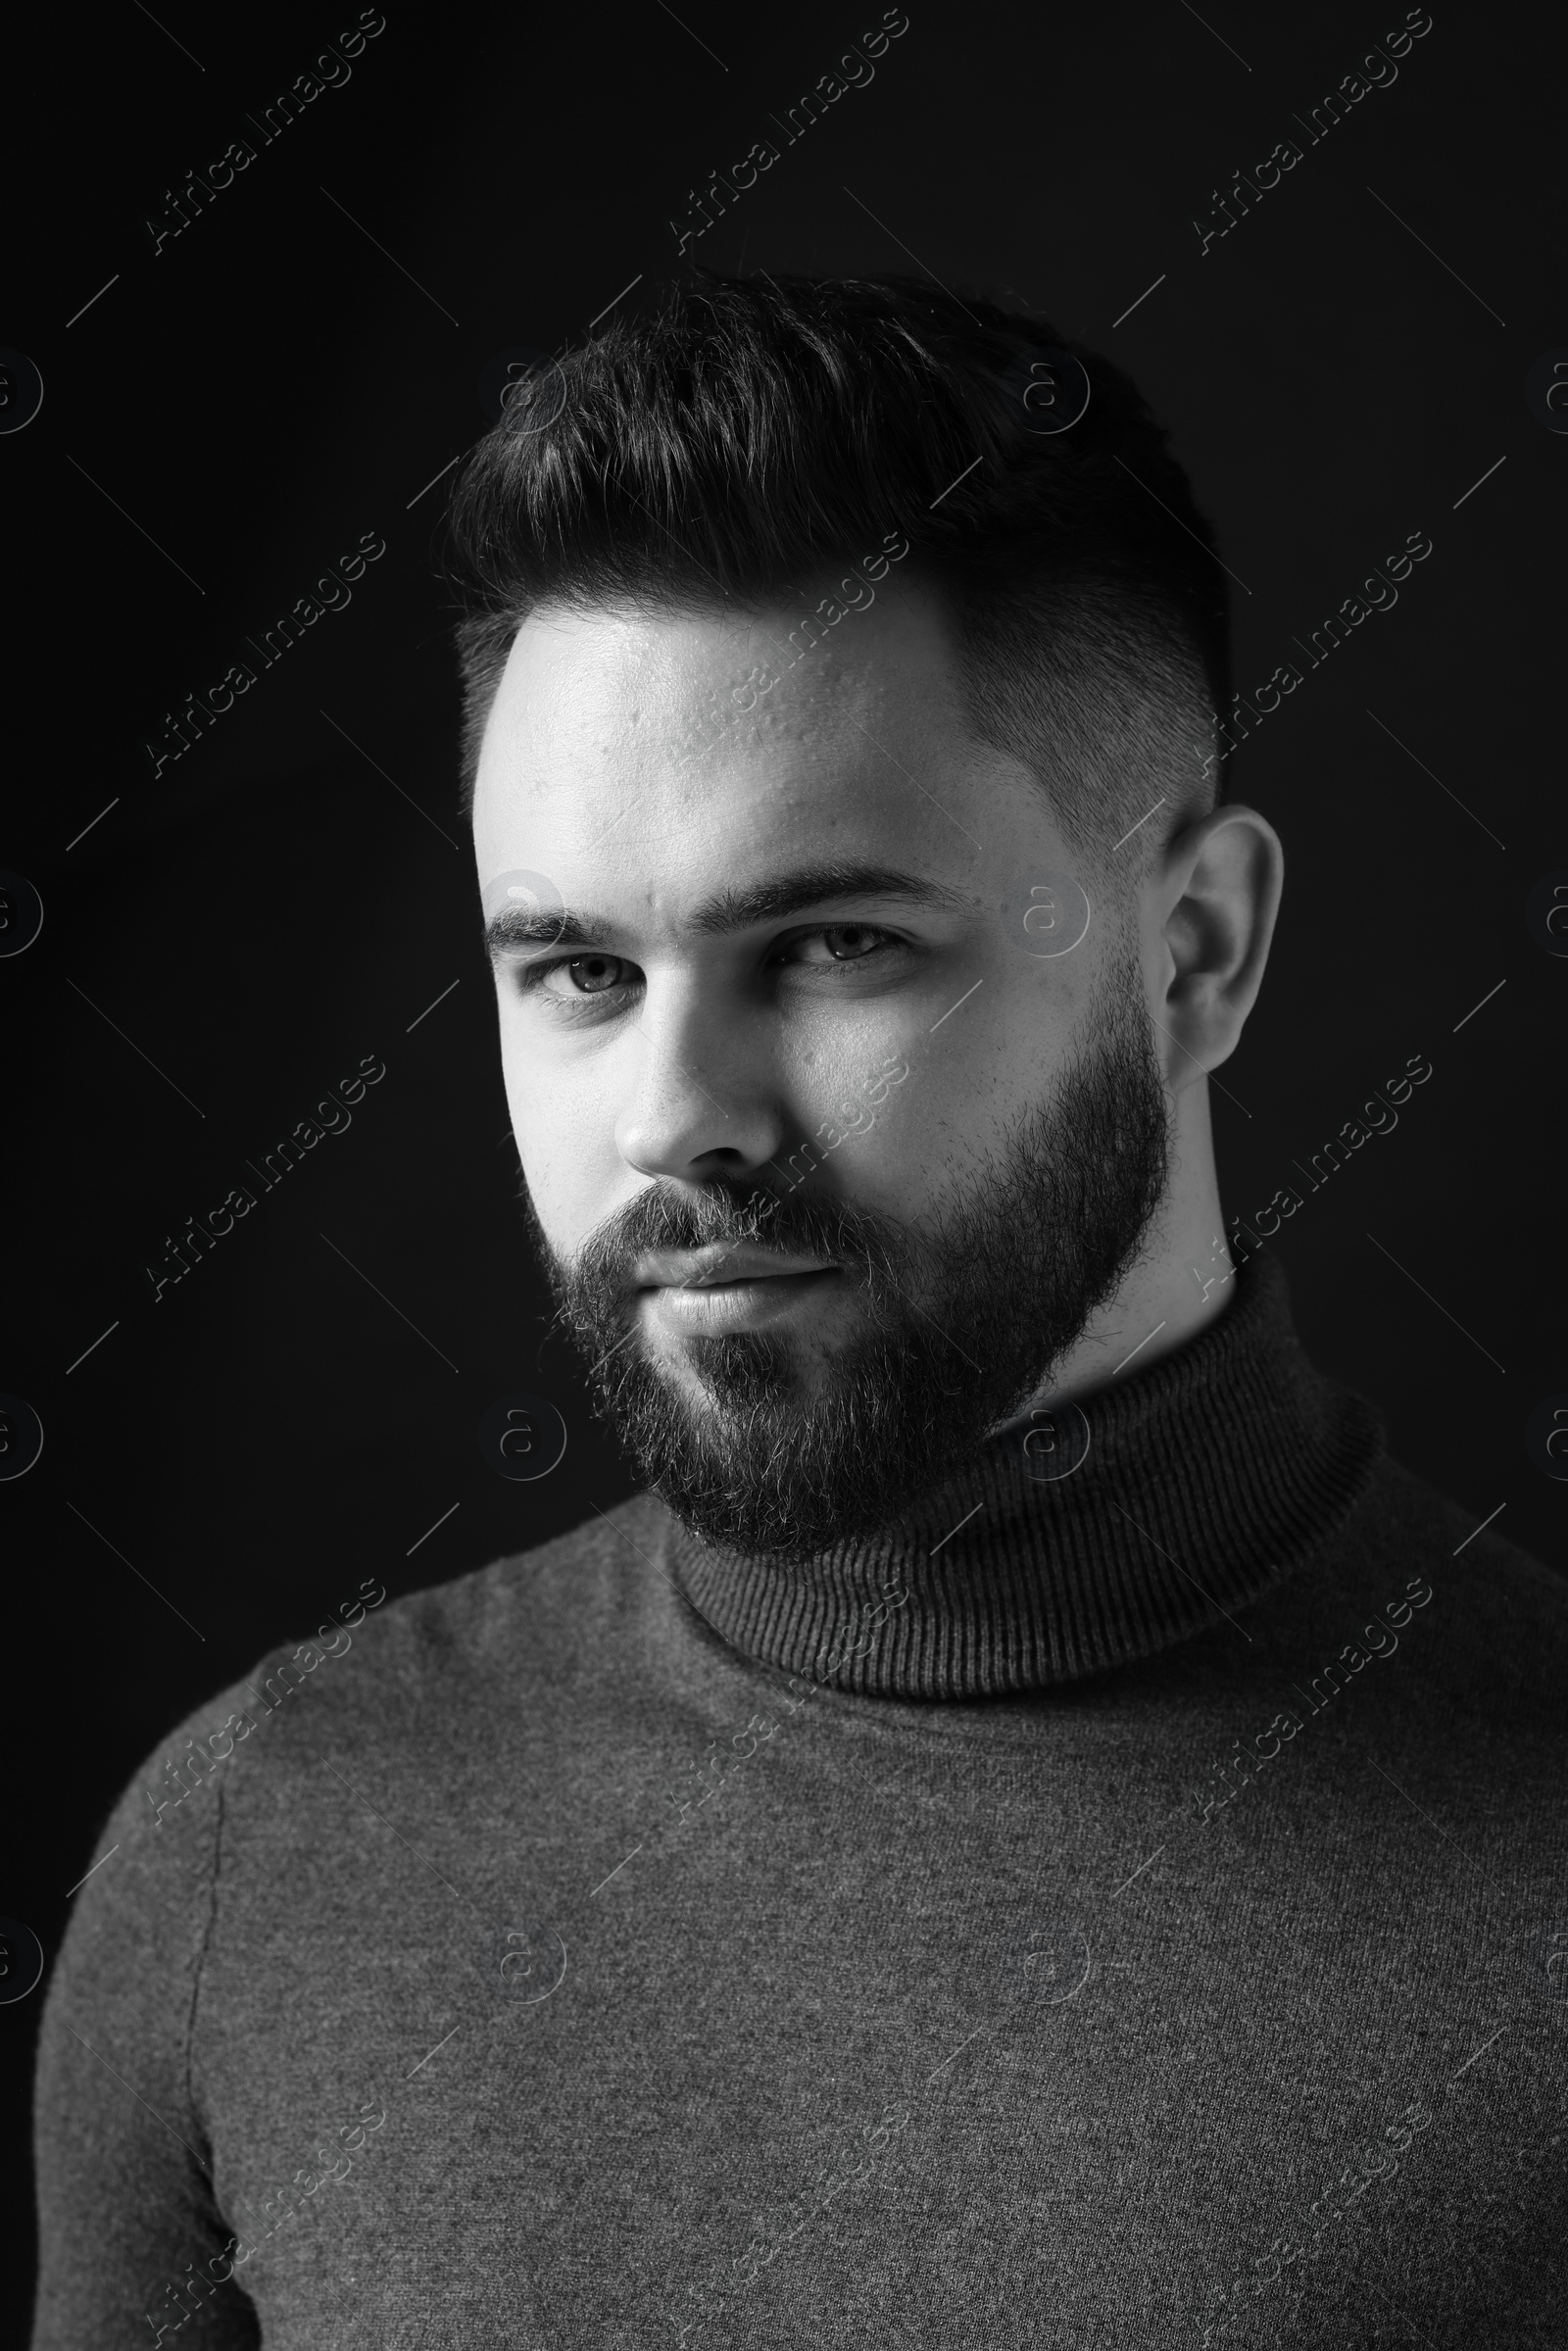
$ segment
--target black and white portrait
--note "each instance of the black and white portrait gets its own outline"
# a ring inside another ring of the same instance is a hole
[[[0,459],[11,506],[13,751],[0,940],[14,1122],[0,1490],[12,1629],[0,2005],[20,2277],[7,2339],[39,2351],[1393,2351],[1567,2343],[1568,1418],[1559,1211],[1568,882],[1556,719],[1568,336],[1549,241],[1561,29],[1521,12],[954,9],[450,14],[388,6],[276,19],[160,6],[27,32],[11,100],[14,267],[0,348]]]

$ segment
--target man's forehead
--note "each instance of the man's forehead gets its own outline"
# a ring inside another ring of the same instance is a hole
[[[514,640],[486,728],[479,772],[487,783],[545,752],[632,755],[674,738],[686,762],[729,737],[760,732],[781,739],[807,728],[846,730],[868,719],[889,701],[959,729],[961,717],[948,623],[935,598],[915,589],[859,611],[841,607],[838,621],[805,627],[803,611],[785,604],[750,609],[669,612],[631,606],[579,610],[546,606],[528,616]]]
[[[605,904],[600,883],[698,901],[734,875],[762,880],[808,858],[919,866],[935,877],[968,873],[985,832],[974,800],[997,780],[1026,790],[1037,821],[1043,809],[1025,769],[970,733],[941,608],[918,591],[841,617],[829,642],[789,645],[790,610],[674,614],[632,610],[544,611],[526,620],[514,642],[482,747],[473,811],[481,887],[511,869],[548,870],[572,904]]]

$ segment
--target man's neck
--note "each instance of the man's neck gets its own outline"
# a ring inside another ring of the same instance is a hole
[[[1027,1405],[999,1427],[1076,1401],[1190,1343],[1230,1304],[1236,1287],[1225,1236],[1204,1082],[1186,1090],[1178,1099],[1173,1141],[1171,1185],[1136,1265]]]

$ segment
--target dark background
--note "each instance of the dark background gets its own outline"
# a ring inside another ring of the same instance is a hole
[[[526,1249],[456,778],[454,667],[436,566],[448,464],[483,430],[478,373],[505,347],[560,348],[620,295],[635,307],[679,268],[669,221],[882,15],[874,1],[742,16],[707,5],[465,14],[394,1],[351,75],[265,148],[246,123],[358,10],[207,12],[171,0],[55,21],[13,73],[7,125],[13,267],[0,335],[43,371],[42,412],[0,445],[9,514],[8,810],[0,859],[42,892],[43,932],[3,963],[11,1240],[0,1383],[42,1415],[43,1456],[0,1496],[8,1564],[7,1794],[1,1907],[54,1948],[111,1799],[174,1721],[373,1576],[396,1593],[537,1543],[631,1491],[613,1447],[592,1423]],[[1405,1462],[1556,1565],[1567,1498],[1525,1449],[1530,1412],[1568,1385],[1560,1338],[1561,998],[1568,972],[1527,930],[1531,887],[1567,864],[1558,707],[1562,483],[1568,446],[1526,403],[1527,370],[1568,339],[1553,256],[1561,54],[1542,13],[1445,4],[1384,88],[1314,147],[1295,123],[1405,16],[1394,2],[1298,12],[1166,5],[1093,11],[910,1],[908,32],[687,255],[726,269],[913,270],[1013,297],[1129,367],[1165,419],[1237,575],[1238,681],[1249,692],[1415,530],[1435,552],[1238,755],[1231,787],[1279,822],[1291,863],[1266,994],[1215,1101],[1227,1208],[1249,1216],[1413,1053],[1435,1065],[1391,1137],[1371,1143],[1281,1233],[1300,1327],[1318,1361],[1378,1400]],[[156,1306],[145,1269],[273,1143],[368,1053],[388,1072],[333,1137]],[[388,544],[353,593],[160,779],[142,747],[338,558],[372,530]],[[564,1464],[537,1486],[504,1484],[475,1444],[484,1408],[519,1388],[554,1397],[570,1428]],[[143,219],[242,135],[258,159],[155,257]],[[1214,189],[1293,136],[1305,156],[1231,235],[1199,251]],[[23,2154],[37,1994],[0,2009],[10,2150]]]

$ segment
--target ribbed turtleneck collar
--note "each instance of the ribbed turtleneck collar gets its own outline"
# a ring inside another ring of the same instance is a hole
[[[733,1647],[767,1665],[857,1692],[911,1699],[970,1699],[1064,1683],[1154,1654],[1256,1601],[1344,1522],[1363,1489],[1382,1439],[1372,1408],[1315,1372],[1294,1334],[1283,1271],[1264,1254],[1239,1273],[1232,1306],[1188,1345],[1056,1413],[1053,1429],[1032,1439],[1027,1421],[992,1437],[956,1476],[923,1492],[894,1524],[791,1567],[704,1545],[666,1513],[664,1563],[700,1615]]]

